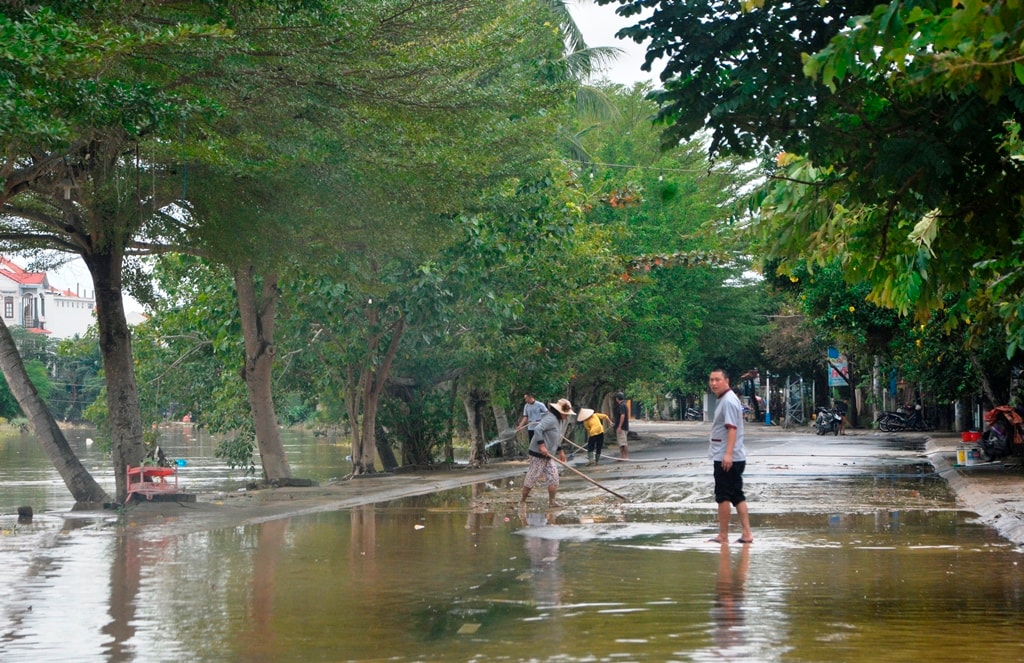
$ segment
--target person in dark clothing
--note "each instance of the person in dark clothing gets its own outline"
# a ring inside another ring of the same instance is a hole
[[[834,400],[833,407],[834,411],[840,416],[839,431],[839,435],[845,435],[845,429],[847,422],[847,405],[845,401],[838,398]]]
[[[616,439],[620,452],[620,459],[624,460],[628,460],[628,444],[629,416],[628,407],[623,392],[617,392],[615,396],[614,419]]]

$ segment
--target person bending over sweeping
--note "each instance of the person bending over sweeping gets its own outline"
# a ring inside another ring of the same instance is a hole
[[[575,414],[569,400],[563,398],[554,403],[548,403],[548,412],[540,419],[528,448],[529,464],[523,486],[520,504],[524,506],[532,488],[539,483],[547,486],[550,507],[558,506],[555,500],[559,482],[558,464],[551,461],[552,455],[557,454],[560,461],[565,462],[565,454],[561,447],[561,422]]]

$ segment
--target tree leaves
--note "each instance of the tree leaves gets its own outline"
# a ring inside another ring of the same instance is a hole
[[[749,202],[754,233],[764,256],[790,268],[805,259],[813,268],[839,261],[850,281],[870,284],[870,300],[923,319],[956,303],[946,320],[980,316],[980,307],[995,305],[1004,315],[1009,338],[1024,338],[1024,326],[1015,320],[1016,303],[1024,294],[1017,289],[1015,244],[1024,230],[1020,192],[1024,187],[1024,173],[1007,144],[1006,121],[1017,125],[1024,109],[1019,47],[1024,29],[1024,8],[1016,1],[849,3],[772,3],[738,12],[712,0],[676,7],[677,3],[621,0],[628,8],[656,7],[660,10],[622,33],[652,39],[648,56],[669,58],[662,79],[666,89],[657,94],[666,144],[702,129],[711,131],[711,152],[755,156],[762,147],[800,156],[779,165],[773,176]],[[992,289],[1006,300],[989,300]]]

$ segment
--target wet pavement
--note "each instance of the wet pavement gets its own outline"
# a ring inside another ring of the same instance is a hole
[[[749,459],[745,476],[752,513],[798,511],[823,513],[861,508],[886,508],[898,497],[904,509],[926,501],[938,483],[956,495],[955,506],[975,512],[981,521],[1015,544],[1024,546],[1024,465],[1016,463],[987,463],[970,467],[956,466],[956,449],[962,440],[954,433],[910,433],[888,434],[867,430],[850,430],[846,436],[816,436],[808,426],[793,429],[749,423],[746,430]],[[516,504],[525,462],[496,460],[481,468],[459,466],[451,470],[372,475],[352,480],[326,479],[315,487],[249,491],[240,487],[245,482],[225,481],[193,459],[181,473],[182,489],[196,494],[196,502],[188,505],[148,503],[135,505],[126,512],[134,524],[156,523],[165,531],[186,532],[263,522],[279,518],[332,511],[372,503],[434,493],[483,482],[509,481],[512,486],[480,498],[480,508]],[[596,482],[628,498],[627,504],[564,469],[560,502],[577,511],[650,508],[712,513],[710,466],[706,456],[709,424],[702,422],[635,422],[630,423],[640,439],[631,442],[631,461],[619,463],[607,456],[599,467],[584,467],[582,452],[570,463]],[[875,491],[859,495],[860,504],[838,505],[829,496],[832,486],[865,481],[875,482]],[[0,532],[17,526],[15,509],[23,498],[14,485],[13,501],[0,501]],[[920,475],[920,486],[897,494],[884,486],[888,479]],[[46,498],[59,507],[48,515],[66,515],[67,495]],[[531,506],[542,506],[547,499],[542,488],[531,494]],[[111,517],[119,514],[109,511],[101,514],[77,513],[74,518]],[[57,479],[47,491],[55,493],[67,492]],[[37,507],[37,518],[48,514]]]
[[[748,428],[747,490],[755,541],[750,545],[708,543],[716,528],[706,423],[632,423],[641,439],[631,445],[631,460],[578,468],[595,481],[629,498],[624,501],[569,471],[563,472],[558,509],[548,509],[543,489],[534,491],[525,510],[517,508],[525,462],[496,462],[480,469],[388,475],[271,491],[219,490],[204,482],[194,504],[138,504],[121,513],[41,513],[32,525],[16,526],[9,508],[0,513],[0,581],[6,589],[0,608],[0,661],[361,661],[896,660],[1024,658],[1024,576],[1019,537],[1024,479],[1015,465],[954,466],[958,436],[855,431],[841,438],[754,424]]]
[[[843,436],[817,436],[807,426],[789,429],[750,423],[745,430],[751,451],[746,477],[748,483],[756,483],[758,472],[776,477],[782,474],[812,477],[817,471],[835,481],[846,475],[858,475],[863,467],[876,464],[884,468],[899,460],[897,472],[934,472],[956,496],[957,505],[976,514],[979,520],[1016,545],[1024,547],[1024,457],[1013,457],[999,461],[967,466],[957,464],[957,447],[963,443],[960,434],[942,431],[890,433],[861,429],[851,429]],[[650,422],[636,421],[631,424],[643,437],[639,447],[656,452],[669,448],[675,443],[707,434],[708,424],[700,422]],[[907,458],[919,459],[920,465],[904,463]],[[873,469],[874,476],[885,475],[885,470]]]

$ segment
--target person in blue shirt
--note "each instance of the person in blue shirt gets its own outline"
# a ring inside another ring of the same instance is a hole
[[[524,395],[525,404],[523,410],[522,416],[517,426],[517,430],[527,429],[527,440],[531,441],[532,437],[537,425],[542,417],[548,412],[548,408],[545,403],[537,401],[532,393],[526,392]]]

